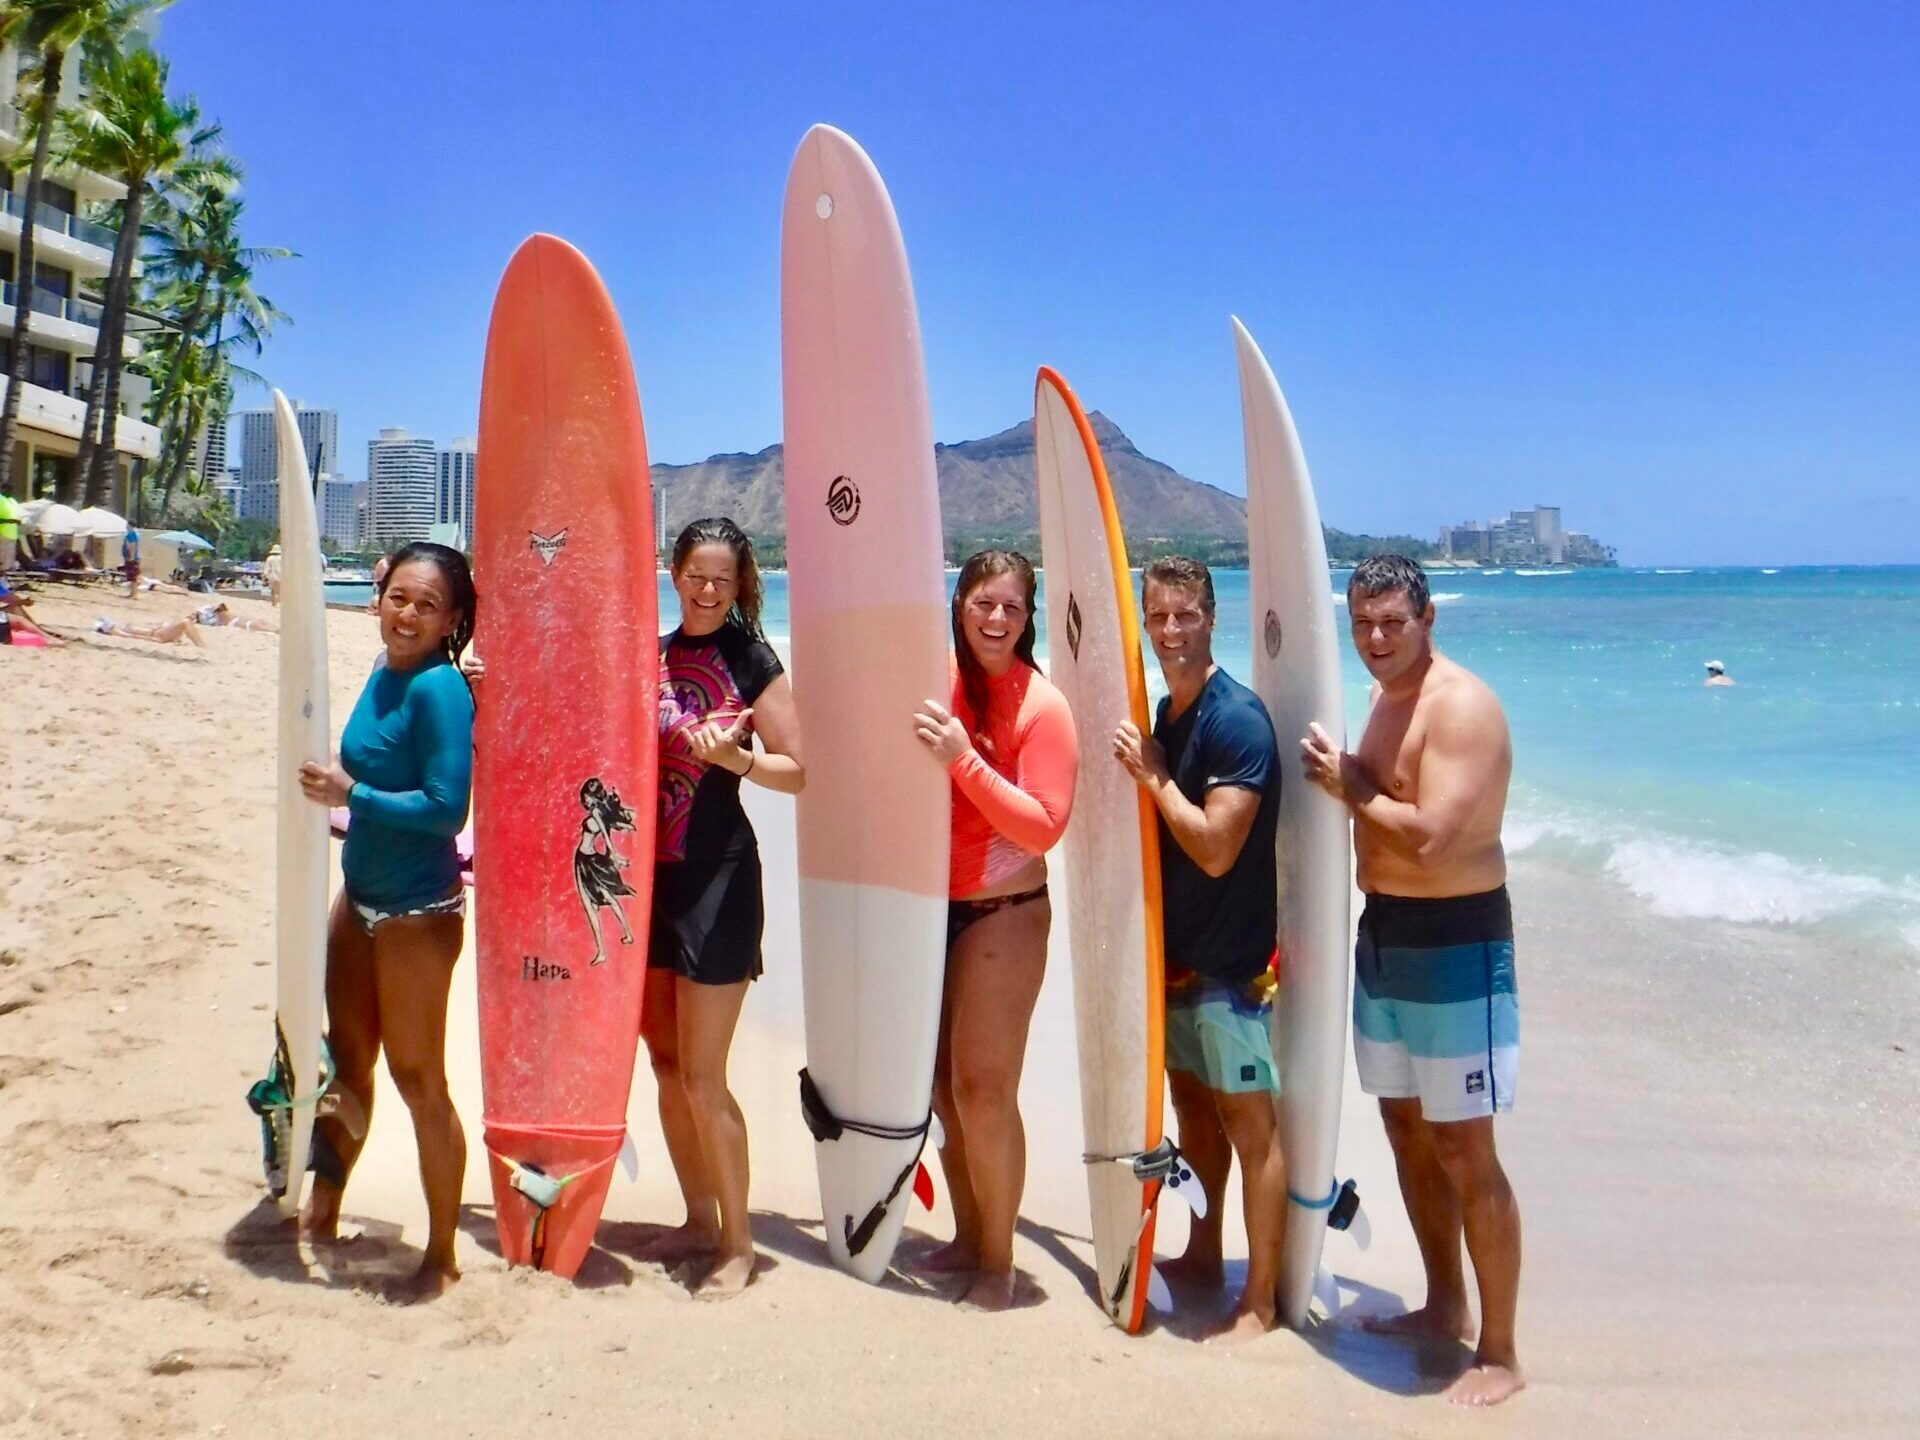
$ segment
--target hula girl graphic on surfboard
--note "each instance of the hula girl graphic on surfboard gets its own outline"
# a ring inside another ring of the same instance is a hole
[[[578,798],[586,812],[573,859],[575,885],[594,938],[595,953],[589,964],[599,966],[607,960],[599,911],[610,908],[620,928],[622,945],[632,945],[635,936],[624,914],[619,898],[636,894],[620,874],[632,863],[614,847],[613,834],[635,830],[635,814],[597,776],[584,781]]]

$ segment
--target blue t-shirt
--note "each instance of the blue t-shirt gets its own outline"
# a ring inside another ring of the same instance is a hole
[[[354,782],[349,793],[350,824],[341,857],[348,894],[358,903],[380,909],[400,908],[445,896],[461,883],[455,840],[467,818],[471,790],[473,702],[466,681],[444,656],[436,656],[410,671],[395,671],[377,664],[345,726],[341,743],[341,764]]]
[[[1275,731],[1264,705],[1254,693],[1217,667],[1194,703],[1178,719],[1169,719],[1170,699],[1160,701],[1152,736],[1162,746],[1173,782],[1188,801],[1201,806],[1214,787],[1228,784],[1261,794],[1255,818],[1234,865],[1222,877],[1209,877],[1182,849],[1162,817],[1159,832],[1167,966],[1227,982],[1251,981],[1265,969],[1277,942],[1277,880],[1275,850],[1281,777],[1277,764]]]

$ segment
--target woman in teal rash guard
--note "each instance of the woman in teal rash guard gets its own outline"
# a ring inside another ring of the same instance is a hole
[[[447,1000],[453,969],[462,947],[465,901],[454,842],[468,814],[472,765],[473,698],[456,662],[473,632],[476,596],[465,556],[442,545],[414,542],[397,552],[377,595],[384,649],[345,727],[335,765],[303,764],[300,779],[310,800],[352,813],[342,859],[344,882],[329,923],[327,973],[328,1039],[346,1112],[372,1110],[374,1065],[383,1047],[392,1081],[412,1114],[429,1214],[429,1235],[420,1268],[406,1288],[412,1297],[437,1296],[459,1278],[453,1246],[466,1156],[465,1137],[449,1096],[444,1063]],[[315,1124],[316,1175],[302,1229],[314,1241],[336,1238],[343,1190],[366,1131],[328,1116]]]

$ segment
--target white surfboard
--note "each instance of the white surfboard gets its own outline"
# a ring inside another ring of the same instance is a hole
[[[277,782],[276,924],[276,1056],[286,1073],[291,1103],[276,1121],[286,1173],[275,1198],[282,1214],[295,1215],[301,1203],[321,1074],[328,905],[328,811],[305,796],[297,775],[302,762],[331,763],[323,562],[310,473],[294,412],[282,393],[275,389],[282,565]]]
[[[889,197],[868,156],[838,130],[816,125],[799,145],[789,176],[782,223],[782,338],[788,569],[793,682],[809,777],[796,809],[807,1065],[819,1105],[841,1128],[837,1138],[816,1141],[824,1226],[833,1263],[872,1283],[885,1275],[899,1236],[927,1132],[944,969],[951,782],[914,734],[910,715],[926,701],[949,695],[948,621],[932,438],[917,318],[903,244]]]
[[[1129,1159],[1153,1150],[1162,1139],[1164,1071],[1164,965],[1157,818],[1150,800],[1108,751],[1111,734],[1125,721],[1150,730],[1140,628],[1117,510],[1092,429],[1065,380],[1043,366],[1035,389],[1035,467],[1046,583],[1050,677],[1068,700],[1080,739],[1082,760],[1064,846],[1085,1156],[1099,1297],[1110,1318],[1131,1334],[1143,1320],[1152,1263],[1155,1208],[1162,1184],[1137,1178]]]
[[[1318,508],[1299,438],[1279,386],[1255,342],[1236,318],[1234,325],[1245,433],[1254,688],[1271,713],[1283,779],[1277,851],[1281,969],[1272,1040],[1281,1078],[1280,1125],[1290,1193],[1284,1233],[1279,1292],[1281,1317],[1297,1329],[1307,1318],[1335,1185],[1335,1163],[1348,1028],[1351,854],[1349,817],[1344,807],[1302,777],[1297,742],[1316,721],[1342,746],[1345,733],[1339,657],[1343,636],[1338,624]]]

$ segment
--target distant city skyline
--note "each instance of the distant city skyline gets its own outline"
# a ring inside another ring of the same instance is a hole
[[[390,7],[340,0],[319,28],[298,8],[199,0],[167,12],[175,83],[198,93],[248,162],[249,238],[301,252],[255,279],[292,316],[256,367],[286,391],[328,396],[354,453],[394,416],[439,438],[473,433],[489,306],[505,260],[532,229],[565,235],[596,263],[620,307],[656,460],[678,463],[779,440],[778,213],[789,158],[809,123],[831,120],[866,146],[891,188],[912,263],[937,439],[989,435],[1028,414],[1035,365],[1051,363],[1153,456],[1235,494],[1244,476],[1228,314],[1239,314],[1268,353],[1295,415],[1330,526],[1430,536],[1465,515],[1496,516],[1543,481],[1631,563],[1920,561],[1920,285],[1920,168],[1911,163],[1920,135],[1920,13],[1909,7],[1794,8],[1700,3],[1600,12],[1504,3],[1447,11],[1404,3],[1341,10],[834,7],[600,7],[571,14],[565,44],[500,46],[525,12],[495,0]],[[307,85],[257,86],[253,55],[299,52]],[[437,157],[427,170],[393,164],[394,136]],[[1059,66],[1096,34],[1098,64]],[[396,225],[398,215],[459,216],[459,224]]]

